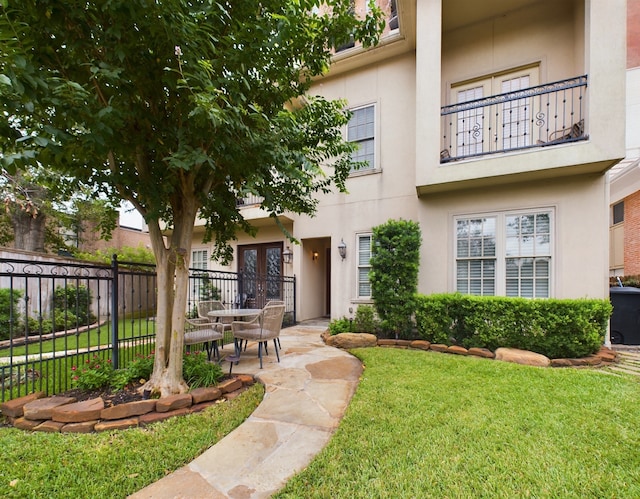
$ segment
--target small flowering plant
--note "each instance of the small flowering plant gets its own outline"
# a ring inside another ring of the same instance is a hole
[[[103,387],[109,385],[114,371],[110,359],[104,359],[95,354],[92,358],[86,360],[84,364],[72,367],[72,385],[78,388],[87,390],[91,390]]]
[[[116,372],[112,380],[112,384],[115,388],[122,389],[127,385],[133,382],[143,382],[149,379],[153,371],[154,357],[154,351],[152,351],[147,356],[140,353],[136,354],[135,358],[130,362],[126,369],[122,369]]]

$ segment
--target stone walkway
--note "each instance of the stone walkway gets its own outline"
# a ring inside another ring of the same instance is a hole
[[[619,354],[619,363],[608,367],[607,369],[613,372],[618,373],[630,374],[633,375],[640,376],[640,347],[628,347],[615,345],[611,348]]]
[[[272,343],[269,348],[270,355],[264,358],[264,369],[259,369],[256,345],[250,344],[248,350],[242,354],[239,364],[233,367],[233,372],[251,374],[265,386],[265,397],[253,414],[239,427],[188,465],[130,496],[134,499],[215,498],[236,498],[251,499],[268,497],[283,487],[289,478],[306,467],[316,454],[325,446],[336,429],[357,386],[362,370],[361,363],[347,352],[325,345],[319,336],[327,326],[321,322],[316,324],[305,324],[281,330],[281,363],[277,362]],[[225,361],[223,368],[229,368]]]

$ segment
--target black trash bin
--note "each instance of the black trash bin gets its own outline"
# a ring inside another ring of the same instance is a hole
[[[640,345],[640,288],[630,287],[612,287],[610,290],[610,299],[613,306],[613,311],[610,320],[610,339],[612,344],[635,345]]]

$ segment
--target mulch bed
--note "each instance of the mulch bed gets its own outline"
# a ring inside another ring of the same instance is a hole
[[[56,395],[76,398],[78,402],[92,399],[100,397],[105,401],[105,408],[125,403],[143,400],[143,394],[138,390],[143,384],[137,383],[126,386],[123,390],[117,390],[111,387],[104,387],[92,390],[88,390],[75,388]]]

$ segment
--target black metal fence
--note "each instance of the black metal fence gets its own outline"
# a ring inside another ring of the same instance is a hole
[[[587,75],[468,101],[442,107],[441,112],[443,149],[441,151],[441,163],[502,152],[541,147],[583,140],[588,138],[585,125],[587,89]]]
[[[155,347],[155,319],[157,304],[157,280],[154,266],[113,260],[110,266],[63,260],[0,258],[0,402],[38,391],[44,391],[47,395],[66,391],[72,387],[73,367],[79,368],[96,356],[118,368],[126,367],[137,355],[149,355]],[[270,298],[285,301],[285,327],[296,323],[295,297],[296,289],[295,277],[247,275],[240,273],[191,269],[187,314],[194,314],[198,300],[218,299],[228,306],[262,308]],[[269,290],[268,294],[251,292],[256,290]]]

